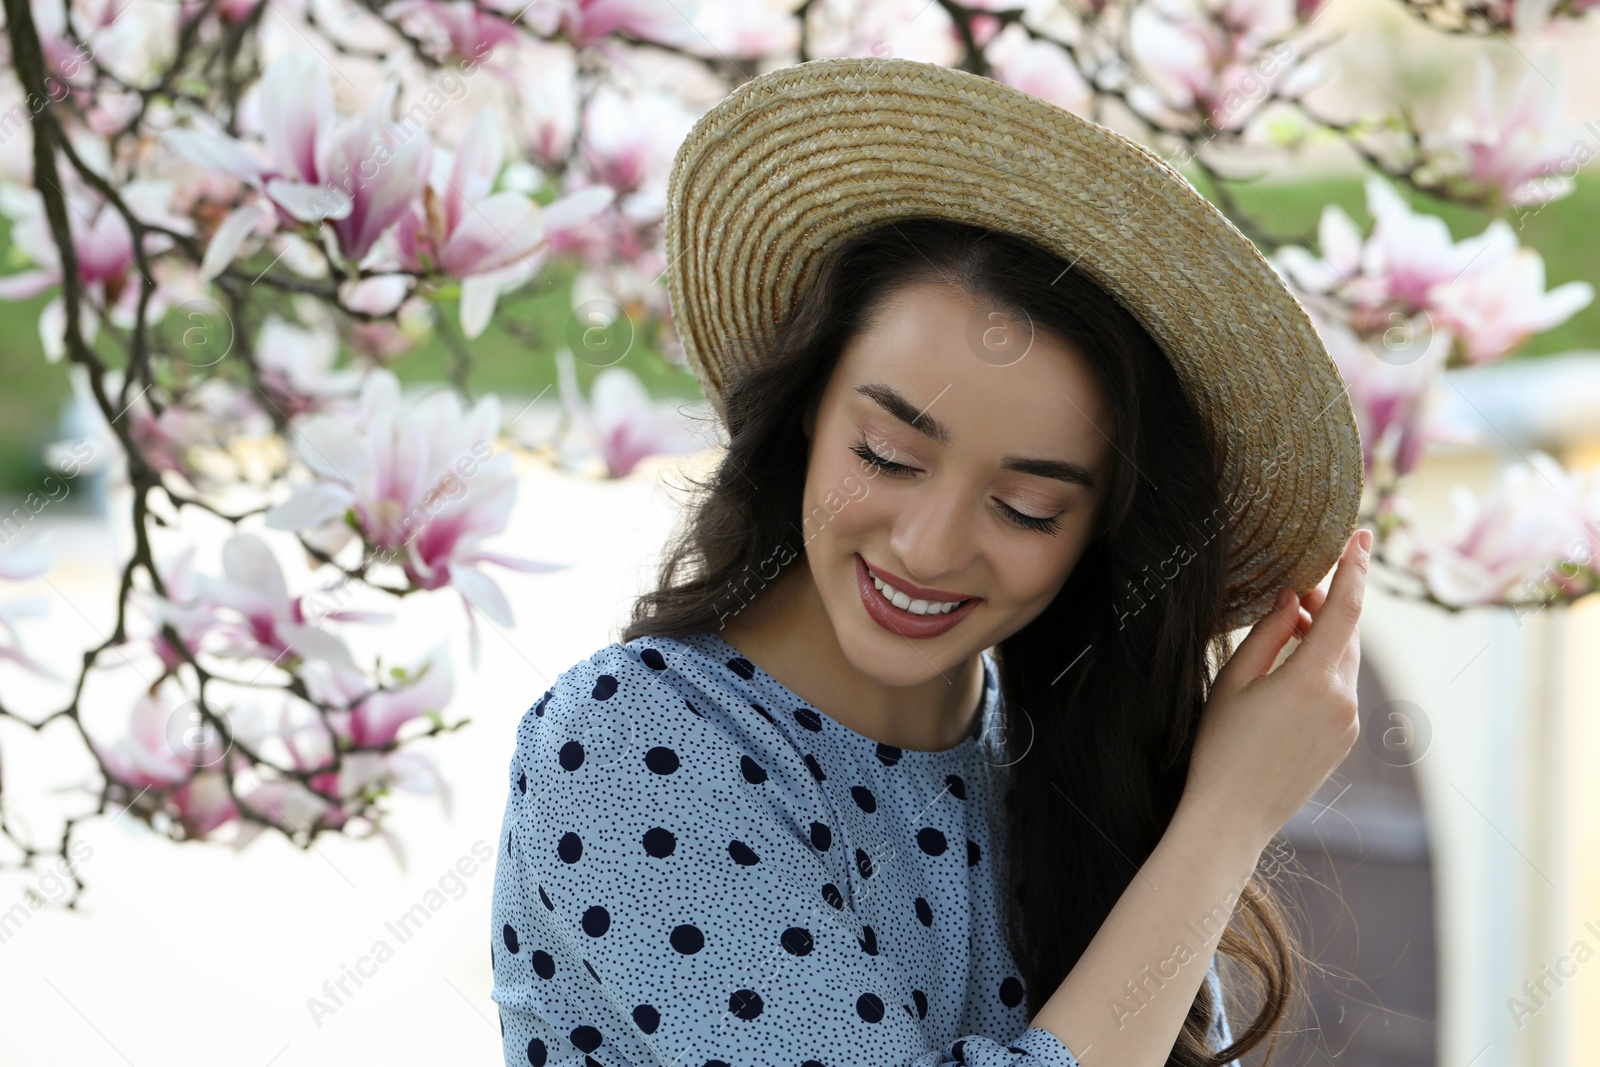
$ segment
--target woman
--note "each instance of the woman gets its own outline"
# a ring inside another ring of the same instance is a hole
[[[1012,233],[1028,183],[1015,158],[975,160],[927,122],[906,125],[906,144],[953,153],[910,187],[903,165],[858,184],[862,206],[897,198],[882,222],[814,190],[804,196],[846,220],[806,263],[761,240],[762,227],[798,217],[769,204],[750,226],[712,212],[717,192],[740,178],[706,146],[735,147],[747,169],[804,184],[797,161],[859,173],[863,159],[895,159],[883,132],[903,113],[954,115],[1001,133],[1023,113],[1079,135],[1088,124],[975,76],[900,60],[807,63],[751,82],[699,123],[675,164],[668,223],[674,307],[692,364],[731,432],[728,451],[621,640],[563,673],[520,722],[495,884],[493,964],[507,1063],[696,1064],[1208,1064],[1226,1064],[1272,1036],[1294,992],[1292,943],[1256,858],[1344,756],[1356,736],[1354,686],[1366,543],[1345,535],[1361,469],[1353,427],[1313,342],[1279,360],[1316,370],[1301,381],[1327,426],[1240,394],[1230,412],[1266,428],[1237,448],[1180,362],[1215,344],[1201,328],[1258,306],[1230,295],[1208,302],[1138,289],[1158,272],[1118,264],[1111,245],[1063,256],[1075,238]],[[1265,1001],[1235,1043],[1222,1003],[1219,954],[1251,979]],[[944,199],[964,165],[1011,201],[953,212]],[[1220,379],[1261,367],[1275,335],[1211,354]],[[1119,173],[1176,187],[1182,180],[1134,154]],[[1330,544],[1344,549],[1328,595],[1295,586],[1326,571]],[[711,308],[743,310],[744,333],[717,332]],[[1285,498],[1297,492],[1312,521],[1282,522]],[[1131,194],[1113,211],[1134,227],[1147,207]],[[1235,652],[1228,635],[1246,608],[1257,622]],[[802,138],[795,120],[819,116],[836,133]],[[714,298],[715,274],[759,284]],[[772,138],[792,138],[788,169],[772,162]],[[1095,126],[1101,160],[1125,147]],[[1332,488],[1309,498],[1303,466]],[[1160,267],[1183,272],[1185,252],[1174,249]],[[1261,282],[1280,311],[1293,298]],[[1303,645],[1272,671],[1291,636]]]

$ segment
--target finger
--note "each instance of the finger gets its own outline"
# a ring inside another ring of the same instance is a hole
[[[1337,670],[1354,635],[1364,597],[1368,560],[1356,540],[1365,531],[1358,531],[1347,542],[1336,568],[1323,605],[1316,613],[1313,623],[1301,644],[1291,655],[1290,660],[1301,658],[1315,659],[1329,670]]]
[[[1303,605],[1298,612],[1298,618],[1293,635],[1297,639],[1303,639],[1314,620],[1312,615]],[[1301,603],[1304,604],[1304,598]]]
[[[1268,673],[1280,652],[1293,634],[1299,619],[1298,598],[1291,588],[1285,587],[1280,593],[1287,593],[1287,601],[1282,597],[1256,623],[1238,646],[1219,676],[1219,682],[1226,674],[1229,684],[1244,685]]]
[[[1301,597],[1301,604],[1314,618],[1326,599],[1327,591],[1319,587],[1315,587]]]

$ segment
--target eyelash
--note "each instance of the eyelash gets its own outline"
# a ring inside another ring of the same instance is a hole
[[[1061,524],[1059,517],[1043,519],[1020,512],[1001,502],[999,507],[1010,521],[1026,529],[1053,535],[1060,530]],[[859,458],[878,469],[895,476],[918,473],[916,468],[885,459],[874,453],[864,439],[850,449]]]

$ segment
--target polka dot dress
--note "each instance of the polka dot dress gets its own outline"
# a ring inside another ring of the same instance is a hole
[[[804,702],[711,631],[614,643],[562,673],[520,721],[496,866],[492,923],[493,999],[499,1006],[506,1065],[928,1067],[936,1064],[1078,1066],[1074,1054],[1050,1031],[1028,1027],[1025,989],[1002,937],[1004,768],[997,741],[1001,724],[998,670],[986,652],[983,712],[964,741],[943,752],[895,748],[861,735]],[[1214,1048],[1229,1041],[1226,1019],[1218,1013]],[[1220,994],[1214,963],[1207,982]]]

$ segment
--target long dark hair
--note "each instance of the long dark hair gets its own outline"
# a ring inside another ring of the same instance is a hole
[[[791,541],[801,512],[809,444],[801,419],[819,400],[846,343],[899,287],[923,279],[956,284],[990,306],[1028,315],[1035,328],[1072,342],[1093,365],[1114,413],[1114,469],[1091,540],[1056,598],[1040,615],[997,647],[1010,767],[1007,936],[1034,1015],[1064,979],[1168,827],[1185,783],[1195,729],[1215,671],[1233,651],[1229,634],[1219,632],[1228,547],[1216,445],[1157,343],[1111,295],[1067,262],[1020,237],[935,218],[903,220],[841,242],[822,261],[809,289],[759,359],[725,383],[728,448],[666,552],[655,591],[639,596],[621,640],[718,628],[726,614],[760,593],[773,546]],[[1297,982],[1293,969],[1299,955],[1281,903],[1258,868],[1228,922],[1218,948],[1230,963],[1228,987],[1247,974],[1263,1005],[1247,1023],[1228,1010],[1235,1041],[1218,1055],[1206,1043],[1214,1010],[1203,985],[1167,1063],[1184,1067],[1219,1067],[1270,1039],[1269,1057]]]

